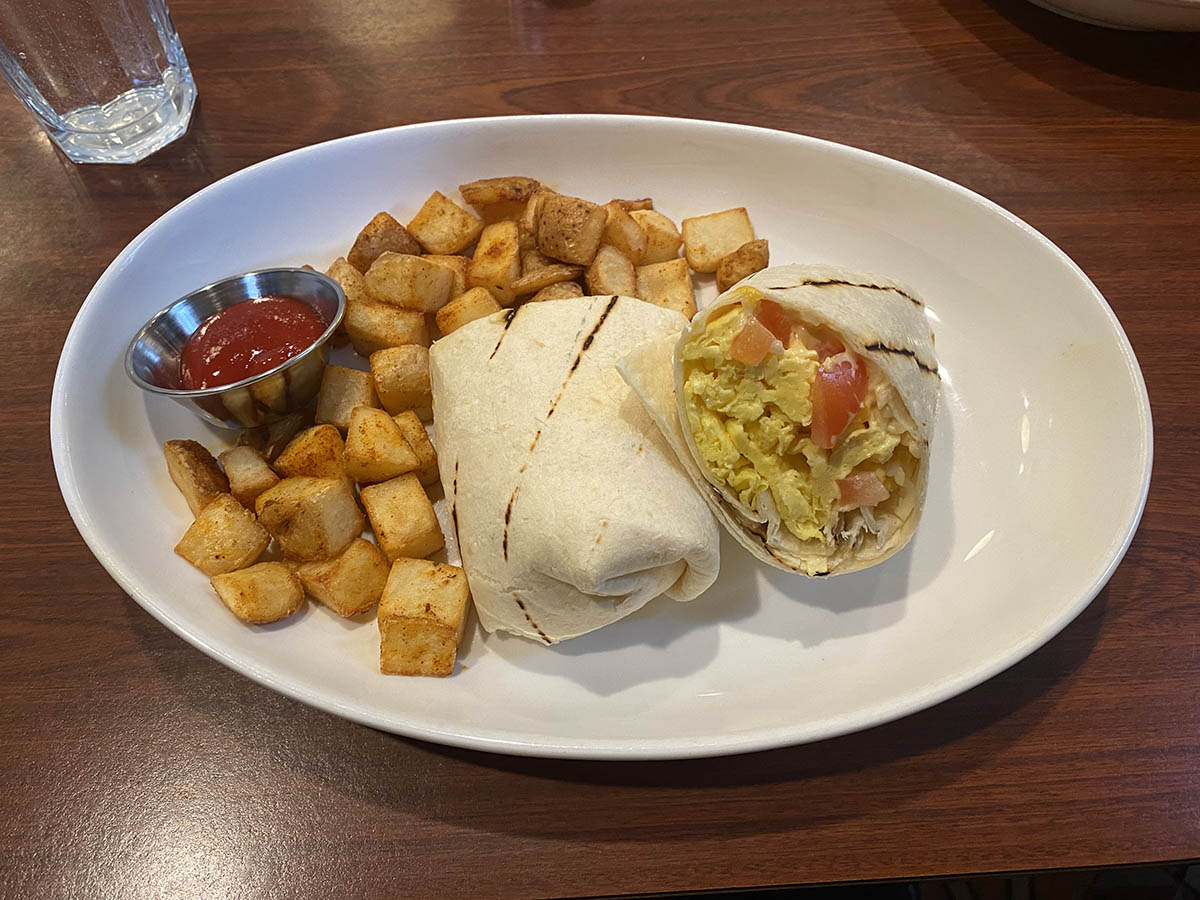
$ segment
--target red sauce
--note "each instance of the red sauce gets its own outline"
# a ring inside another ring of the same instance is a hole
[[[191,337],[184,347],[181,359],[180,374],[184,389],[191,390],[228,385],[272,369],[312,346],[325,330],[328,324],[312,306],[298,299],[280,296],[267,296],[241,302],[209,317]]]

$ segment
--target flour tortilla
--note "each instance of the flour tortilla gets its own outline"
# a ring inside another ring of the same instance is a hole
[[[841,574],[866,568],[888,558],[907,544],[918,526],[928,480],[930,448],[941,395],[933,338],[921,299],[908,287],[885,277],[822,265],[792,265],[765,269],[741,281],[702,310],[680,336],[655,338],[643,344],[617,364],[622,376],[633,387],[724,528],[758,559],[783,570],[812,574]],[[697,452],[681,401],[683,366],[677,351],[689,338],[701,332],[712,316],[736,301],[735,291],[748,286],[811,323],[828,327],[840,336],[847,348],[864,360],[884,386],[881,406],[916,436],[917,478],[900,489],[912,500],[912,512],[879,543],[872,538],[855,547],[838,541],[833,552],[796,539],[774,515],[759,513],[743,505],[732,492],[713,478]]]
[[[674,453],[613,365],[629,348],[651,337],[673,340],[688,323],[682,315],[627,297],[589,297],[532,303],[467,324],[433,344],[430,356],[435,432],[441,476],[477,613],[487,631],[503,630],[548,643],[569,639],[623,618],[662,594],[680,602],[693,599],[713,584],[719,568],[719,530]]]

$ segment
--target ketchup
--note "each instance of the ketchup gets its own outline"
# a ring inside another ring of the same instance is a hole
[[[191,390],[228,385],[269,370],[285,362],[313,345],[326,329],[327,323],[312,306],[298,299],[281,296],[266,296],[241,302],[209,317],[185,344],[181,357],[180,374],[184,389]]]

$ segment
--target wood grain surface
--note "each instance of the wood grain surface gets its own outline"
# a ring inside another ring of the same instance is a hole
[[[189,135],[137,167],[75,167],[65,162],[12,97],[0,94],[0,487],[0,892],[6,897],[574,896],[802,883],[1157,861],[1200,856],[1200,454],[1200,303],[1200,38],[1126,33],[1079,25],[1015,0],[843,0],[837,3],[593,2],[171,0],[175,19],[194,69],[200,100]],[[285,150],[376,127],[453,117],[581,111],[664,114],[757,124],[841,141],[925,167],[993,198],[1051,237],[1092,277],[1120,317],[1144,368],[1157,424],[1154,480],[1141,529],[1114,579],[1080,618],[1035,655],[968,694],[896,723],[814,745],[709,762],[616,764],[512,759],[423,745],[355,725],[287,700],[223,668],[158,625],[112,582],[76,534],[57,489],[49,452],[48,411],[55,361],[76,309],[106,265],[133,236],[176,203],[216,179]]]

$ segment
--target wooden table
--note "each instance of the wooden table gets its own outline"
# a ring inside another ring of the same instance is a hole
[[[1200,857],[1200,451],[1200,355],[1200,39],[1110,32],[1070,22],[1014,0],[843,0],[837,3],[642,3],[635,0],[375,3],[172,0],[201,97],[189,135],[138,167],[71,167],[9,96],[0,96],[0,299],[6,351],[0,359],[0,565],[0,894],[9,897],[592,895],[1135,863]],[[48,407],[55,361],[73,315],[96,278],[127,241],[175,203],[222,176],[293,147],[378,127],[450,117],[571,111],[667,114],[751,123],[839,140],[925,167],[993,198],[1051,237],[1089,273],[1117,312],[1143,365],[1157,429],[1154,481],[1141,529],[1111,583],[1073,625],[1032,657],[970,693],[899,722],[825,743],[724,760],[627,764],[512,759],[423,745],[360,727],[290,701],[227,670],[160,627],[111,581],[80,540],[58,495],[48,448]]]

